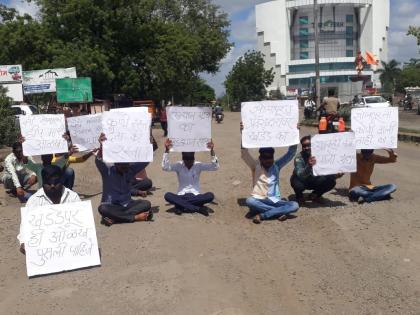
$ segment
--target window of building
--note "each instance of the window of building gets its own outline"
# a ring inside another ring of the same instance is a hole
[[[300,59],[309,59],[309,52],[300,52]]]
[[[353,15],[346,15],[346,22],[349,23],[353,23]]]
[[[309,29],[307,28],[300,28],[299,31],[299,35],[303,35],[305,36],[309,35]]]
[[[349,35],[353,35],[353,27],[351,26],[347,26],[346,29],[346,34]]]
[[[353,43],[353,38],[346,38],[346,46],[351,47],[353,46],[354,42]]]
[[[299,19],[299,24],[302,25],[307,25],[309,24],[309,20],[308,16],[301,16]]]
[[[301,50],[303,48],[308,48],[309,46],[309,42],[306,38],[306,40],[304,39],[302,40],[300,40],[300,46]]]
[[[346,57],[354,57],[354,53],[353,50],[346,50]]]

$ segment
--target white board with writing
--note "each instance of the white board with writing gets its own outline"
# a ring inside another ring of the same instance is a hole
[[[28,156],[68,152],[68,142],[62,137],[66,131],[64,114],[59,114],[55,115],[51,114],[44,114],[42,115],[30,115],[20,116],[19,120],[22,136],[26,139],[23,143],[23,151],[24,155]]]
[[[74,117],[67,118],[67,125],[71,135],[72,144],[77,146],[80,151],[92,150],[99,147],[98,139],[102,131],[102,114],[98,114],[90,115],[86,115]]]
[[[287,100],[283,101],[272,101],[250,102],[241,103],[241,117],[244,127],[242,134],[242,147],[247,148],[274,147],[283,147],[293,145],[299,143],[299,133],[298,126],[299,117],[298,102],[293,100]]]
[[[150,141],[151,115],[147,112],[127,112],[114,111],[103,113],[102,122],[102,129],[107,139],[103,144],[103,160],[109,163],[128,162],[153,162],[153,146]]]
[[[205,107],[176,107],[172,106],[167,108],[168,126],[168,137],[172,142],[172,151],[179,152],[191,152],[208,151],[207,143],[211,141],[211,126],[212,112],[211,108]]]
[[[311,140],[311,150],[312,154],[316,159],[316,163],[313,167],[313,173],[315,176],[336,174],[341,173],[349,173],[356,172],[357,168],[356,153],[355,140],[355,136],[353,132],[339,132],[341,133],[322,134],[313,136]]]
[[[53,273],[100,265],[100,258],[91,201],[79,202],[44,206],[32,208],[21,208],[22,221],[23,225],[27,272],[28,277]]]
[[[147,112],[148,114],[148,107],[142,106],[138,107],[127,107],[115,108],[109,110],[112,112]]]
[[[390,148],[395,149],[398,145],[399,113],[397,107],[388,107],[386,108],[362,108],[352,109],[351,114],[351,128],[354,132],[356,137],[356,149],[377,149]]]

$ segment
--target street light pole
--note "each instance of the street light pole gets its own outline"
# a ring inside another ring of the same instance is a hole
[[[314,13],[314,28],[315,56],[315,66],[316,78],[315,82],[316,94],[316,104],[317,108],[319,108],[321,103],[320,86],[320,66],[319,45],[319,35],[318,14],[318,1],[314,0],[313,15]]]

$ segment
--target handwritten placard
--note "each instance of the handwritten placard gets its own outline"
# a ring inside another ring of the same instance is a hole
[[[313,136],[311,140],[311,150],[312,154],[316,159],[316,163],[313,167],[313,172],[315,176],[336,174],[341,173],[349,173],[356,172],[357,168],[356,156],[355,137],[354,132],[343,132],[339,133],[335,133],[318,135]]]
[[[398,108],[394,107],[390,107],[386,108],[362,108],[352,109],[351,114],[351,129],[355,132],[356,140],[356,149],[372,149],[397,148],[398,144],[398,135],[399,117]]]
[[[211,125],[212,113],[211,108],[203,107],[167,107],[168,127],[168,137],[172,142],[172,151],[179,152],[191,152],[208,151],[207,144],[211,139]]]
[[[91,150],[99,147],[98,139],[102,131],[102,114],[95,114],[93,115],[85,115],[76,117],[72,117],[67,119],[67,125],[71,135],[72,143],[78,147],[79,151]]]
[[[151,115],[145,111],[139,112],[126,112],[114,111],[103,113],[102,122],[102,127],[107,139],[103,144],[103,157],[105,161],[110,163],[127,162],[153,162],[153,147],[150,141]]]
[[[46,114],[42,115],[34,115],[20,116],[19,120],[22,136],[26,139],[23,143],[23,151],[24,155],[28,156],[48,154],[68,152],[68,146],[67,142],[63,137],[66,130],[65,125],[65,119],[63,114],[59,114],[55,115],[51,114]]]
[[[148,112],[148,107],[141,106],[139,107],[127,107],[115,108],[109,110],[112,112]]]
[[[28,277],[53,273],[100,265],[100,259],[94,219],[92,211],[92,206],[90,201],[53,205],[49,205],[33,208],[21,208],[21,212],[24,232],[24,239],[26,254],[26,259],[27,273]]]
[[[248,148],[273,147],[283,147],[293,145],[299,143],[299,131],[297,127],[299,118],[298,103],[292,100],[276,101],[246,102],[241,104],[241,116],[244,127],[242,134],[242,143],[243,147]]]

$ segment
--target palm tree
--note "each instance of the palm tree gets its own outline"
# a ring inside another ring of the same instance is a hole
[[[380,80],[384,90],[387,90],[387,92],[394,92],[396,84],[396,82],[401,72],[401,70],[399,67],[400,63],[398,62],[394,59],[393,59],[387,63],[383,61],[381,62],[382,64],[382,68],[377,70],[380,74]]]

